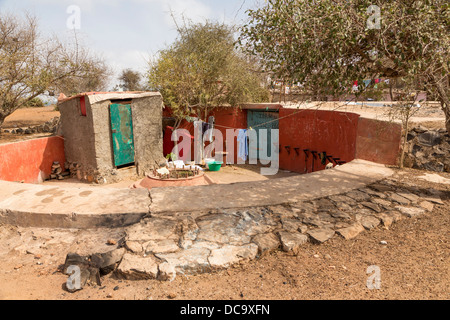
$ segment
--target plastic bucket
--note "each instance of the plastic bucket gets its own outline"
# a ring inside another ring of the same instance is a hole
[[[223,163],[224,162],[214,161],[213,162],[209,162],[207,163],[208,165],[209,171],[219,171]]]

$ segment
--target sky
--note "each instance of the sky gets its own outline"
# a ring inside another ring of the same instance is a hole
[[[265,0],[0,0],[0,12],[19,14],[29,12],[38,18],[40,31],[44,35],[57,35],[61,40],[73,38],[74,30],[67,27],[68,23],[76,28],[78,36],[84,46],[105,59],[115,73],[115,78],[122,69],[129,68],[144,73],[147,68],[147,61],[175,40],[177,34],[171,11],[179,22],[182,16],[196,23],[208,20],[223,22],[230,24],[241,24],[247,17],[245,11],[261,5]],[[118,79],[112,79],[112,86],[118,83]]]

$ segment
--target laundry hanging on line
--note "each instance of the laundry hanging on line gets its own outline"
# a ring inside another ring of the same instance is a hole
[[[247,159],[248,153],[249,155],[248,149],[247,130],[245,129],[240,129],[238,133],[237,141],[238,143],[238,157],[244,161],[248,160]]]

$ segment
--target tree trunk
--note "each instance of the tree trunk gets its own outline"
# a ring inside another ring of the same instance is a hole
[[[444,106],[442,106],[442,108],[445,114],[446,120],[446,126],[447,132],[450,136],[450,106],[447,105],[446,107]]]

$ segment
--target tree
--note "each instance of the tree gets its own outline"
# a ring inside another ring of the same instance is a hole
[[[94,90],[102,86],[107,69],[102,60],[92,55],[87,50],[79,48],[77,40],[72,46],[64,44],[54,37],[44,39],[39,35],[36,18],[28,15],[23,18],[17,16],[1,14],[0,19],[0,127],[7,116],[19,108],[27,105],[37,97],[44,93],[63,91],[67,94],[77,93],[83,91]]]
[[[438,100],[446,116],[446,129],[450,132],[449,71],[450,57],[450,3],[446,0],[429,0],[425,1],[403,0],[394,1],[382,0],[322,0],[318,1],[296,0],[270,0],[264,7],[253,10],[248,10],[249,22],[242,27],[239,42],[247,52],[258,56],[264,63],[266,69],[280,78],[298,81],[307,89],[315,88],[323,95],[339,95],[352,93],[352,81],[385,77],[401,80],[414,86],[406,88],[405,92],[424,89]],[[364,87],[360,85],[360,93],[364,92]],[[422,81],[419,88],[417,81]]]
[[[141,75],[139,72],[131,70],[132,69],[126,69],[124,70],[123,70],[118,79],[119,79],[121,83],[119,86],[121,88],[125,91],[139,91],[143,90],[143,88],[140,82],[141,82]]]
[[[160,91],[166,105],[170,106],[177,121],[176,128],[181,120],[193,113],[197,114],[199,118],[207,121],[208,112],[215,107],[227,105],[237,106],[242,103],[268,101],[268,90],[263,87],[264,79],[259,71],[258,65],[247,58],[235,48],[235,41],[233,37],[233,28],[223,24],[207,22],[203,24],[192,24],[178,28],[178,38],[171,46],[159,52],[158,60],[150,63],[148,74],[148,84],[151,89]]]

